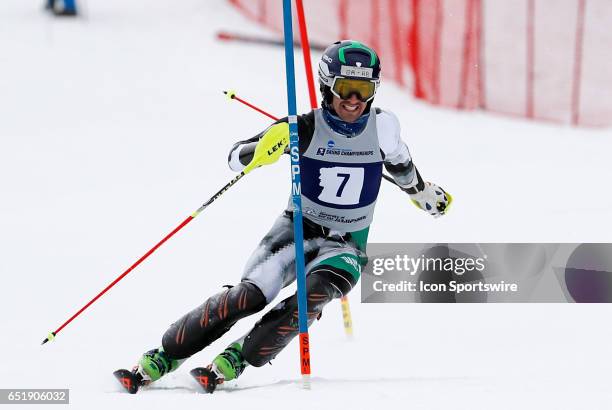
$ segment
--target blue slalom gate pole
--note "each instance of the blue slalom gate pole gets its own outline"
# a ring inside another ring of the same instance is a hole
[[[310,389],[310,353],[307,314],[307,298],[304,256],[301,191],[300,161],[296,101],[295,75],[292,18],[291,0],[283,0],[284,36],[288,106],[288,118],[290,137],[290,147],[293,207],[294,237],[296,260],[296,274],[298,301],[299,341],[301,371],[304,388]]]

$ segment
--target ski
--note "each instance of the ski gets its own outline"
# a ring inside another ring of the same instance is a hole
[[[125,388],[128,393],[133,394],[138,392],[139,388],[142,384],[142,380],[139,375],[128,370],[124,369],[120,369],[112,373],[121,384]]]
[[[211,370],[205,367],[198,367],[190,371],[190,373],[194,378],[198,384],[202,387],[205,392],[211,394],[215,391],[217,384],[220,384],[217,375]]]

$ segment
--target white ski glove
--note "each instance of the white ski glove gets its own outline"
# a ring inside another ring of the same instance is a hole
[[[451,195],[447,193],[440,187],[435,184],[428,182],[426,182],[423,190],[414,194],[409,194],[412,201],[417,207],[427,212],[434,217],[439,217],[445,214],[450,206],[453,199]]]

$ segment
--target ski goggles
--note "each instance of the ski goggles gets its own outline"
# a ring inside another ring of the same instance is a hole
[[[358,99],[363,102],[367,102],[374,98],[374,96],[377,90],[378,82],[371,80],[359,80],[340,77],[335,77],[330,91],[337,97],[344,100],[350,99],[351,95],[356,94]]]

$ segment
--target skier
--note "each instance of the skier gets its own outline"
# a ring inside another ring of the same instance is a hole
[[[334,43],[326,49],[320,61],[318,74],[322,96],[322,108],[298,117],[299,143],[301,159],[301,184],[308,307],[307,312],[309,325],[320,316],[325,305],[334,299],[347,294],[356,284],[366,260],[366,243],[382,176],[383,165],[396,182],[409,196],[415,205],[436,217],[444,214],[453,198],[435,184],[424,182],[413,163],[407,147],[400,137],[400,126],[395,114],[371,106],[380,83],[380,60],[375,51],[357,41],[346,40]],[[163,336],[161,347],[146,352],[132,371],[120,370],[114,374],[131,393],[173,371],[186,359],[203,349],[226,333],[239,320],[260,311],[276,297],[281,289],[295,280],[295,255],[291,200],[289,205],[257,247],[248,261],[238,284],[210,297],[201,305],[173,323]],[[212,393],[218,384],[237,378],[249,365],[259,367],[271,361],[298,334],[297,293],[282,301],[262,317],[247,334],[232,343],[206,367],[194,369],[191,373],[207,392]],[[289,128],[285,117],[253,138],[235,143],[228,159],[231,170],[237,171],[273,163],[286,151],[289,139]]]
[[[54,15],[59,16],[77,16],[76,0],[47,0],[45,4],[45,8],[51,11]]]

